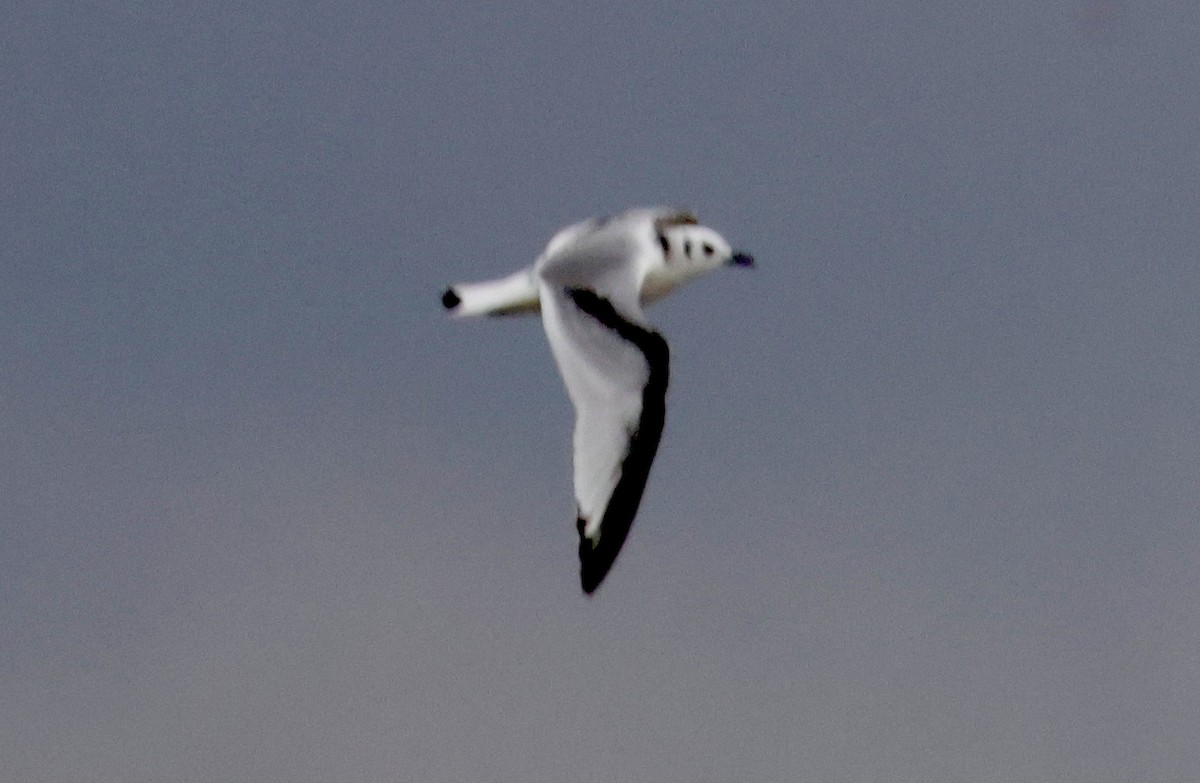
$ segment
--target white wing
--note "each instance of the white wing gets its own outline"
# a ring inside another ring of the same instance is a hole
[[[670,355],[664,338],[646,325],[638,304],[638,290],[649,255],[660,251],[654,238],[652,212],[645,220],[622,217],[574,237],[569,247],[552,248],[538,265],[543,326],[576,413],[574,440],[574,474],[582,586],[586,593],[593,592],[610,569],[626,537],[638,508],[663,427]]]

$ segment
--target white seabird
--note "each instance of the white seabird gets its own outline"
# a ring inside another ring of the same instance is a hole
[[[442,296],[442,304],[455,316],[502,315],[540,312],[550,347],[576,412],[574,438],[574,484],[582,589],[592,594],[609,571],[624,542],[638,508],[663,429],[670,353],[665,339],[648,324],[641,307],[664,296],[684,282],[723,266],[753,266],[752,256],[734,251],[719,233],[699,224],[690,212],[664,208],[640,208],[609,218],[583,221],[559,231],[533,265],[503,279],[450,286]]]

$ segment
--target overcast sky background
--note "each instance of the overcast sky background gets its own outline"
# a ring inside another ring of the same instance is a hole
[[[162,2],[6,3],[0,25],[0,781],[60,783],[419,781],[1195,781],[1200,773],[1200,89],[1200,5],[1181,1],[701,3]],[[561,225],[645,203],[687,206],[761,262],[756,272],[717,272],[649,312],[674,349],[667,429],[641,512],[622,557],[595,598],[579,592],[570,482],[570,407],[536,319],[451,323],[437,301],[445,283],[502,275],[531,261]]]

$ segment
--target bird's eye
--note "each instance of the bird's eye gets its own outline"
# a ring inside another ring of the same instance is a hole
[[[665,255],[669,255],[670,250],[670,246],[667,237],[662,233],[658,233],[658,239],[659,243]]]
[[[684,247],[684,251],[687,256],[691,258],[692,250],[692,246],[690,241],[685,241]]]
[[[714,249],[711,244],[705,243],[703,246],[703,251],[706,256],[710,256],[714,253]]]

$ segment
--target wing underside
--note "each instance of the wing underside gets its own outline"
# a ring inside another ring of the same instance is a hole
[[[582,588],[590,595],[608,573],[626,538],[640,503],[665,422],[665,398],[669,374],[669,350],[662,336],[619,311],[612,302],[589,288],[543,285],[543,321],[551,347],[576,411],[574,442],[574,477]]]

